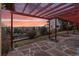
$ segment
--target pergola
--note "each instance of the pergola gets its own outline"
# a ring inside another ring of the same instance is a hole
[[[33,17],[43,19],[49,20],[49,30],[50,28],[50,20],[52,19],[56,19],[55,22],[55,27],[57,26],[57,19],[59,19],[71,22],[77,25],[78,27],[79,23],[79,4],[77,3],[72,4],[74,3],[7,3],[9,4],[6,3],[2,4],[6,6],[4,7],[9,10],[10,10],[11,14],[11,48],[13,48],[13,14],[17,14],[20,15]],[[55,28],[55,36],[55,41],[57,41],[57,28]],[[49,35],[49,39],[51,39],[50,36],[50,34]],[[48,31],[50,32],[50,30]]]

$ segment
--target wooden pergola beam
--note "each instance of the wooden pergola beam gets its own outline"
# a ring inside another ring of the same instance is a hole
[[[26,3],[22,12],[24,13],[25,10],[28,5],[28,3]]]
[[[51,3],[45,6],[45,7],[41,9],[37,12],[34,14],[36,15],[43,11],[44,11],[52,5],[54,4]]]
[[[62,13],[58,13],[50,16],[50,18],[55,15],[58,16],[66,15],[77,10],[79,10],[79,7],[78,6],[74,4],[74,8],[71,9],[63,12]]]
[[[73,23],[78,24],[79,17],[75,17],[77,18],[73,17],[73,18],[68,17],[64,17],[60,16],[62,17],[58,17],[59,19],[67,21]],[[77,19],[76,21],[74,20]]]
[[[65,14],[59,15],[54,15],[56,16],[52,15],[51,17],[47,17],[51,19],[54,17],[61,17],[62,16],[63,17],[68,16],[66,17],[71,16],[78,14],[79,12],[79,10],[75,10],[77,11],[72,11],[68,13],[66,12]],[[61,13],[60,12],[60,14],[61,14]]]
[[[62,8],[55,11],[50,11],[52,12],[42,16],[47,16],[45,17],[49,16],[52,16],[54,12],[55,13],[59,11],[63,10],[72,6],[74,6],[74,4],[73,4],[66,6]]]
[[[41,3],[38,3],[38,5],[32,9],[30,13],[28,14],[30,14],[39,7]]]
[[[51,9],[44,12],[39,15],[40,16],[41,16],[46,13],[51,11],[65,4],[66,3],[61,3],[63,4],[60,4],[57,6],[53,8],[51,8]]]
[[[26,16],[34,17],[44,19],[48,19],[50,18],[46,18],[33,15],[21,13],[19,12],[14,12],[13,10],[14,15],[15,14]]]
[[[79,10],[75,10],[77,11],[67,13],[60,16],[70,16],[75,15],[79,13]]]

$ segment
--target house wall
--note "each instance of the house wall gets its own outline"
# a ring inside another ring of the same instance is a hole
[[[50,20],[50,30],[52,30],[52,32],[55,28],[55,19],[51,19],[53,20]],[[58,18],[57,20],[57,24],[58,28],[56,29],[60,29],[61,24],[60,23]],[[49,25],[48,25],[45,27],[49,28]]]
[[[55,19],[52,19],[51,21],[50,19],[50,23],[51,29],[55,29]],[[57,18],[57,24],[59,30],[60,28],[60,24]]]

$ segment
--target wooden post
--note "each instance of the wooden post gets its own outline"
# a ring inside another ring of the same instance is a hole
[[[58,42],[57,37],[57,18],[55,18],[55,42]]]
[[[49,21],[49,25],[48,23],[49,27],[49,31],[48,36],[49,36],[49,40],[51,40],[50,33],[50,19]]]
[[[73,26],[73,32],[75,35],[75,23]]]
[[[13,13],[11,11],[11,44],[10,42],[11,46],[11,50],[13,50]]]
[[[68,24],[68,20],[67,22],[67,27],[66,28],[68,36],[69,35],[69,31]]]
[[[77,31],[79,31],[79,29],[78,25],[76,25],[77,27]]]

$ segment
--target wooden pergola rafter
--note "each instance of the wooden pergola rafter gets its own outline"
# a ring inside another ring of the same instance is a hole
[[[40,5],[42,3],[40,3],[34,7],[29,14],[33,13]]]
[[[47,5],[43,8],[42,8],[37,12],[34,14],[36,15],[43,11],[44,11],[48,8],[54,4],[51,3]]]
[[[55,13],[59,11],[64,10],[67,8],[74,6],[74,4],[69,5],[62,8],[55,11],[52,11],[52,12],[42,16],[48,16],[49,17],[53,15],[53,13]]]
[[[55,7],[50,9],[51,10],[47,10],[39,15],[40,16],[41,16],[46,13],[52,11],[57,8],[61,6],[65,5],[65,3],[61,4],[59,4],[59,5]]]
[[[28,3],[26,3],[22,12],[24,13],[24,12],[28,5]]]
[[[77,11],[78,13],[79,7],[77,6],[72,9],[65,11],[61,13],[56,14],[49,17],[50,19],[54,17],[58,17],[66,15],[65,16],[69,15],[67,14],[71,14],[71,15],[73,14],[71,13],[76,14]]]

